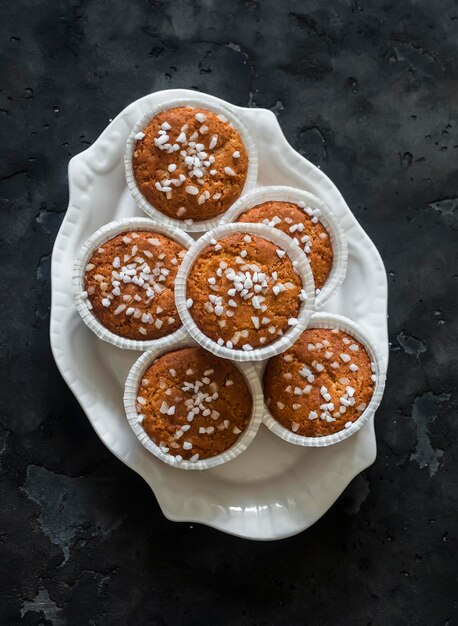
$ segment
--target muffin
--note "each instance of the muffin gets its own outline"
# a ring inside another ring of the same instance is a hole
[[[144,430],[164,454],[174,455],[177,461],[188,460],[192,462],[217,456],[233,446],[247,427],[251,418],[253,402],[250,390],[243,375],[233,363],[215,356],[199,347],[188,347],[166,353],[156,359],[145,372],[139,386],[136,406]]]
[[[189,223],[211,219],[221,214],[238,199],[244,189],[248,171],[248,153],[240,134],[223,116],[206,109],[188,106],[180,106],[160,112],[152,118],[142,131],[135,135],[136,142],[132,159],[133,172],[137,188],[151,205],[166,216]]]
[[[363,344],[344,331],[337,329],[314,328],[306,330],[292,347],[282,354],[270,359],[266,366],[263,379],[265,400],[271,414],[282,426],[298,435],[308,437],[319,437],[335,433],[351,426],[362,414],[371,400],[374,390],[376,378],[374,373],[375,369]]]
[[[157,339],[174,332],[182,325],[175,305],[174,294],[175,277],[186,249],[175,241],[161,234],[145,230],[126,230],[103,243],[92,254],[85,268],[84,281],[84,296],[93,313],[102,325],[116,335],[124,338],[138,340],[150,340]]]
[[[281,230],[292,238],[305,252],[309,260],[314,278],[315,286],[318,291],[322,289],[332,269],[334,255],[329,233],[319,220],[320,210],[307,207],[303,201],[296,203],[284,201],[270,200],[257,205],[242,213],[236,221],[247,223],[262,223]]]
[[[233,349],[249,351],[272,343],[285,333],[290,327],[296,325],[301,303],[306,298],[301,279],[285,250],[261,236],[243,233],[234,233],[212,241],[201,252],[190,269],[186,284],[187,307],[194,322],[205,335],[221,346]]]

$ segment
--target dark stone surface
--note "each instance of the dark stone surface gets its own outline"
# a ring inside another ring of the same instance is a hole
[[[458,85],[458,10],[453,0],[303,2],[266,0],[129,2],[16,0],[1,2],[0,107],[2,158],[0,164],[2,295],[1,361],[2,369],[0,448],[0,623],[35,625],[176,624],[449,625],[458,623],[457,479],[458,249],[457,103]],[[124,105],[150,91],[170,87],[202,89],[240,105],[266,107],[275,111],[290,143],[330,174],[382,254],[389,275],[391,358],[387,391],[376,421],[379,453],[376,463],[353,483],[322,520],[304,534],[275,544],[243,541],[200,526],[167,522],[145,483],[104,449],[54,366],[48,342],[50,253],[67,204],[67,164],[70,157],[89,146]]]

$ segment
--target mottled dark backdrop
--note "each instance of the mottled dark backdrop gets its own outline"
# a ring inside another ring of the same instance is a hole
[[[0,163],[2,300],[1,349],[2,376],[0,446],[0,624],[167,625],[449,625],[458,623],[457,544],[458,482],[457,366],[458,84],[458,8],[453,0],[304,1],[280,0],[83,1],[5,0],[0,4],[0,107],[2,159]],[[166,522],[146,484],[105,450],[55,368],[48,343],[51,248],[67,205],[67,161],[94,141],[112,117],[133,100],[151,91],[171,87],[188,87],[207,91],[242,106],[267,107],[275,112],[290,143],[330,175],[381,252],[389,275],[391,359],[387,391],[376,421],[379,452],[376,463],[353,483],[323,519],[302,535],[277,543],[249,543],[203,527]]]

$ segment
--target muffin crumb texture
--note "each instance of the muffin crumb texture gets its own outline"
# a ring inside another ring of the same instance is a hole
[[[242,193],[246,181],[248,168],[248,154],[239,132],[222,116],[206,109],[183,106],[159,112],[137,136],[133,157],[133,170],[138,189],[153,207],[169,217],[188,223],[214,218],[228,209]]]
[[[159,357],[145,372],[139,387],[136,408],[144,430],[163,452],[175,456],[177,461],[188,460],[192,462],[216,456],[233,446],[245,430],[250,420],[252,411],[252,396],[244,377],[236,366],[229,361],[221,359],[199,347],[191,347],[169,352]]]
[[[268,361],[263,382],[265,399],[271,415],[287,429],[298,435],[310,437],[318,437],[332,434],[347,428],[362,415],[372,397],[376,380],[375,369],[364,346],[350,335],[338,329],[307,329],[290,349]]]
[[[178,243],[160,234],[150,231],[126,231],[101,244],[93,253],[86,267],[83,297],[87,298],[87,304],[102,325],[115,334],[125,338],[137,340],[148,340],[157,339],[173,332],[182,326],[175,304],[174,287],[176,274],[186,250]]]
[[[333,249],[328,231],[320,221],[319,217],[321,213],[319,209],[309,207],[302,201],[295,203],[283,201],[267,201],[246,211],[239,216],[237,222],[254,223],[261,223],[278,229],[289,235],[306,254],[310,263],[317,292],[322,289],[331,271],[333,262]]]
[[[236,233],[210,243],[195,261],[187,280],[187,304],[193,319],[200,330],[214,341],[231,349],[251,350],[272,343],[296,324],[301,304],[307,298],[300,278],[287,253],[273,243],[259,236]]]

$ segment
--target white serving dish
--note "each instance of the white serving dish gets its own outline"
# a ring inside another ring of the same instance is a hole
[[[168,466],[149,453],[136,438],[126,419],[123,404],[124,381],[139,352],[119,349],[98,339],[83,323],[74,306],[71,279],[74,260],[83,241],[105,223],[119,218],[142,215],[127,189],[123,158],[127,137],[138,118],[153,106],[167,99],[192,97],[194,92],[186,90],[170,90],[151,94],[132,103],[115,118],[91,147],[71,160],[69,167],[70,200],[68,209],[54,246],[52,260],[51,344],[56,363],[102,441],[121,460],[145,479],[154,492],[164,515],[174,521],[200,522],[232,534],[253,539],[278,539],[293,535],[307,528],[324,514],[353,478],[375,460],[376,448],[373,418],[351,438],[328,448],[304,448],[289,444],[274,435],[263,425],[249,448],[236,459],[222,466],[202,472],[184,472]],[[247,126],[258,145],[259,157],[258,185],[275,184],[295,186],[315,194],[334,210],[346,235],[348,244],[348,271],[342,287],[323,307],[323,311],[343,314],[362,325],[376,341],[384,359],[388,361],[387,308],[387,281],[382,261],[374,245],[358,223],[335,186],[321,171],[297,153],[287,142],[273,113],[267,110],[241,108],[225,103]],[[210,104],[218,99],[206,95]]]

